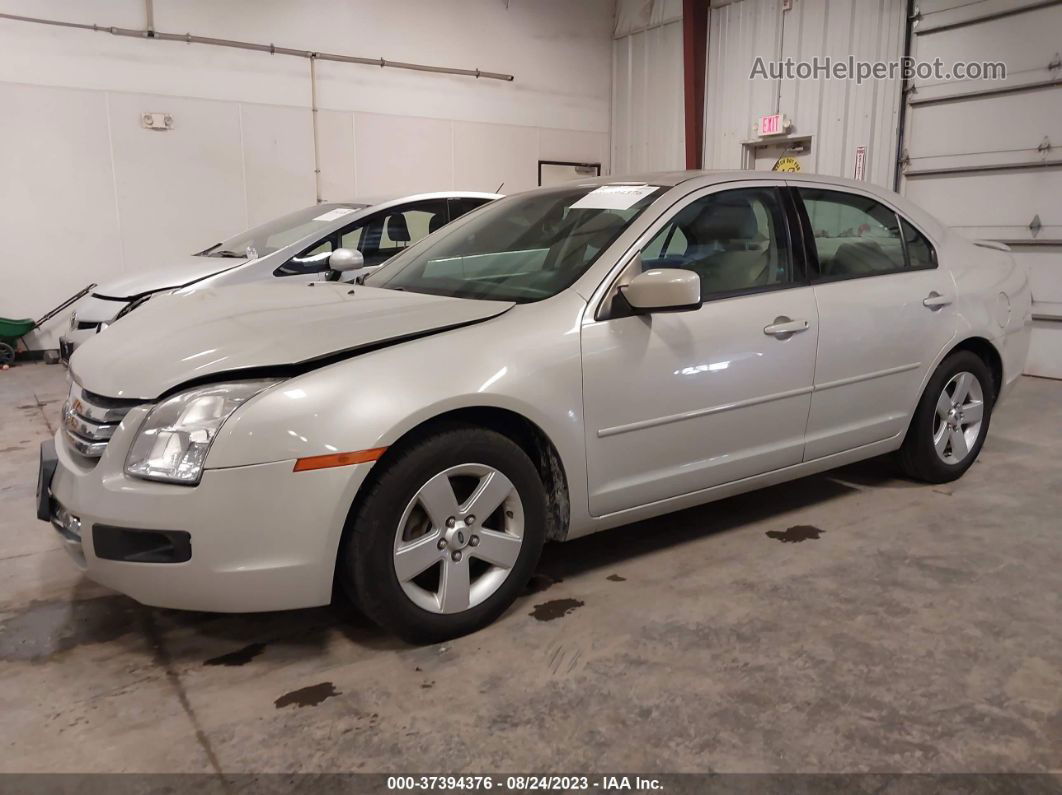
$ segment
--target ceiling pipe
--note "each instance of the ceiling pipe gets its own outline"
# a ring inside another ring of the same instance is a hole
[[[510,82],[514,80],[514,75],[475,69],[464,69],[388,60],[382,58],[371,58],[277,46],[273,44],[262,44],[243,41],[186,34],[167,33],[148,29],[143,30],[31,17],[4,13],[0,13],[0,19],[108,33],[117,36],[194,43],[312,59],[434,73],[493,79]]]
[[[311,99],[311,111],[313,142],[315,190],[317,204],[322,203],[320,155],[319,132],[319,118],[317,94],[316,63],[316,57],[310,57],[309,61],[310,71]]]

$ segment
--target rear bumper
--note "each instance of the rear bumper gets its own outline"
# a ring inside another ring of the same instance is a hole
[[[295,473],[292,460],[206,471],[199,486],[189,487],[149,482],[128,477],[121,471],[125,445],[117,438],[94,467],[74,454],[58,434],[55,441],[57,461],[49,492],[49,517],[75,563],[93,580],[151,606],[211,612],[255,612],[317,606],[330,602],[337,550],[349,507],[371,464]],[[126,537],[166,538],[181,550],[162,559],[174,562],[146,562],[160,559],[155,550],[115,543],[116,531]],[[78,530],[76,536],[64,531],[64,522]]]

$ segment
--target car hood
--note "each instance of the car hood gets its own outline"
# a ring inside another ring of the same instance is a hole
[[[246,263],[246,259],[211,257],[201,256],[189,256],[162,267],[143,271],[97,286],[93,292],[96,296],[132,300],[146,294],[162,290],[179,288]]]
[[[374,347],[489,319],[509,310],[513,303],[454,298],[338,283],[320,282],[300,285],[250,284],[155,297],[79,347],[71,357],[70,368],[75,379],[87,390],[112,398],[153,399],[180,385],[225,373],[247,378],[269,367],[299,371]]]

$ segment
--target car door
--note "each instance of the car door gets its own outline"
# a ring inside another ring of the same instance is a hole
[[[955,326],[950,305],[956,289],[949,273],[937,267],[935,249],[928,237],[893,209],[865,192],[796,184],[791,188],[810,241],[811,272],[820,323],[814,393],[808,423],[805,457],[806,461],[882,441],[904,432],[928,369],[954,334]]]
[[[703,303],[697,310],[654,314],[625,314],[621,300],[607,299],[582,328],[583,378],[590,512],[600,516],[800,463],[813,379],[818,324],[812,290],[805,280],[802,250],[791,245],[789,212],[779,183],[759,181],[712,188],[692,194],[655,223],[629,255],[631,259],[616,284],[630,280],[635,268],[689,268],[700,275]]]

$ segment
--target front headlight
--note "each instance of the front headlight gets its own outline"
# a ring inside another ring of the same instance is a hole
[[[279,380],[273,379],[217,384],[185,391],[163,401],[153,408],[139,430],[127,456],[125,470],[127,474],[144,479],[195,486],[199,482],[207,454],[213,441],[223,424],[239,406]]]

